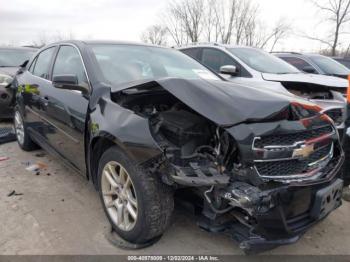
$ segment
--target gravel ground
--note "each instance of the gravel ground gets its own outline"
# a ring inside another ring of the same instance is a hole
[[[104,235],[108,228],[108,223],[103,211],[97,194],[92,185],[81,176],[62,165],[61,161],[50,156],[41,151],[29,153],[21,151],[16,142],[0,145],[0,157],[8,157],[8,160],[0,161],[0,255],[27,254],[136,254],[221,254],[242,254],[236,243],[231,240],[226,236],[219,234],[211,234],[201,230],[196,226],[193,217],[180,208],[176,208],[172,225],[157,244],[145,249],[134,251],[122,250],[110,244]],[[329,255],[333,254],[350,255],[350,227],[348,226],[350,214],[350,206],[349,202],[344,202],[343,206],[334,212],[325,220],[314,227],[296,244],[280,247],[266,253],[283,255],[287,254],[296,255]],[[27,163],[38,163],[44,163],[48,167],[38,175],[25,170]],[[14,190],[19,195],[6,196]]]

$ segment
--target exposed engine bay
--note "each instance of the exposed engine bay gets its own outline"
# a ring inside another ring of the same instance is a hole
[[[306,227],[299,227],[300,221],[309,227],[318,220],[328,215],[330,211],[340,206],[342,180],[333,180],[342,163],[340,147],[332,140],[337,138],[336,133],[326,118],[320,118],[314,113],[310,114],[316,121],[308,121],[310,131],[299,131],[301,122],[296,118],[281,112],[285,119],[273,117],[268,121],[275,121],[277,130],[279,126],[284,145],[280,145],[280,141],[273,142],[277,135],[252,133],[250,126],[258,123],[243,124],[224,127],[217,124],[198,113],[161,86],[149,88],[131,88],[112,94],[112,100],[121,106],[148,120],[150,129],[154,139],[162,150],[163,154],[151,163],[147,163],[149,170],[160,174],[163,182],[175,188],[181,197],[200,209],[198,225],[206,230],[216,232],[227,232],[240,243],[240,247],[247,252],[258,252],[283,244],[295,242]],[[327,206],[313,207],[313,186],[323,181],[330,187],[333,193],[331,203]],[[259,123],[262,130],[270,130],[275,124],[267,123]],[[293,205],[295,199],[304,199],[296,209]],[[293,187],[299,184],[306,186],[302,191]],[[310,149],[313,153],[304,152],[303,143]],[[299,224],[295,228],[288,222],[296,220]],[[326,96],[331,94],[319,92],[317,96]],[[293,124],[296,130],[290,134]],[[313,144],[308,146],[306,138]],[[290,112],[292,108],[284,110]],[[301,110],[296,108],[296,112]],[[266,171],[269,175],[265,176]]]
[[[188,173],[191,168],[193,173],[193,178],[195,177],[196,165],[203,167],[214,176],[214,172],[222,175],[216,179],[222,179],[224,171],[231,171],[234,167],[235,161],[238,157],[237,147],[231,137],[222,129],[218,127],[213,123],[192,110],[166,91],[160,90],[155,92],[151,92],[143,91],[119,96],[118,103],[140,115],[149,118],[150,123],[150,127],[155,138],[164,151],[167,157],[179,173],[184,172]],[[196,181],[184,181],[181,182],[186,185],[195,185]],[[197,185],[198,187],[208,183],[207,179],[201,183]],[[224,182],[228,183],[228,178],[225,176]],[[179,179],[179,184],[181,177],[173,179]]]
[[[334,92],[332,91],[338,92],[341,94],[345,95],[346,91],[346,89],[328,87],[309,83],[287,82],[282,82],[282,84],[287,90],[295,95],[308,99],[317,100],[328,100],[337,99],[337,97],[334,97]]]

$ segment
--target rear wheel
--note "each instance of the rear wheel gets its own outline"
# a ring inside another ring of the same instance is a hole
[[[99,177],[99,187],[101,200],[106,214],[115,232],[126,241],[137,244],[144,244],[162,235],[169,224],[174,205],[172,192],[170,188],[161,182],[158,176],[144,171],[135,166],[131,161],[119,148],[115,146],[107,150],[102,156],[100,160],[98,173]]]
[[[16,108],[14,114],[14,125],[17,141],[20,147],[25,151],[31,151],[37,149],[38,147],[32,140],[29,135],[27,131],[26,125],[20,112],[18,108]]]

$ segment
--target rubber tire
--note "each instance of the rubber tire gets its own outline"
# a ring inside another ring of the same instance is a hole
[[[103,153],[102,157],[100,158],[98,172],[98,183],[99,193],[104,210],[113,229],[120,237],[129,242],[135,244],[145,244],[162,235],[170,224],[172,214],[174,207],[173,193],[170,187],[161,182],[160,178],[156,175],[140,169],[127,157],[125,153],[116,146],[113,146]],[[105,165],[111,161],[115,161],[121,164],[127,171],[133,183],[138,205],[138,216],[137,221],[133,229],[129,231],[123,231],[116,226],[111,219],[104,204],[101,189],[101,185],[102,171]]]
[[[22,115],[18,107],[15,107],[14,112],[14,116],[15,116],[16,112],[19,112],[20,117],[21,116],[24,129],[24,140],[23,144],[19,143],[19,142],[17,139],[18,144],[22,150],[29,152],[32,151],[39,149],[39,146],[35,143],[33,141],[27,131],[27,127]],[[13,121],[15,122],[15,117],[14,117]],[[15,125],[14,126],[15,128]]]

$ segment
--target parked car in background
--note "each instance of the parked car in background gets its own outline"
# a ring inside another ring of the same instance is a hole
[[[235,46],[216,44],[195,44],[197,45],[179,48],[179,50],[197,60],[207,67],[219,74],[226,75],[226,79],[233,83],[261,88],[265,88],[291,95],[296,95],[313,102],[323,108],[323,112],[330,116],[333,120],[338,128],[339,132],[343,133],[346,108],[346,100],[347,80],[335,77],[306,74],[275,56],[257,48]]]
[[[147,45],[113,42],[79,41],[67,41],[53,44],[43,48],[16,77],[17,94],[14,123],[19,145],[23,150],[32,150],[38,145],[59,156],[68,164],[92,181],[99,193],[104,210],[115,232],[126,241],[136,244],[149,244],[160,238],[169,224],[174,204],[174,193],[195,207],[199,225],[208,231],[229,233],[246,252],[261,251],[283,244],[294,243],[313,225],[324,218],[341,204],[342,181],[339,177],[343,159],[343,154],[333,121],[316,105],[298,97],[271,91],[262,84],[258,87],[248,87],[225,81],[199,63],[176,50]]]
[[[333,59],[342,64],[348,68],[350,69],[350,57],[332,57]]]
[[[13,78],[19,68],[25,61],[30,59],[33,54],[37,51],[37,49],[20,47],[0,47],[0,119],[11,118],[13,114],[13,109],[10,104],[13,104],[13,90],[8,89],[12,85]]]
[[[318,74],[339,77],[346,79],[350,73],[350,69],[346,67],[342,64],[329,57],[323,55],[315,54],[305,54],[293,52],[274,52],[273,54],[302,71],[313,74]]]

